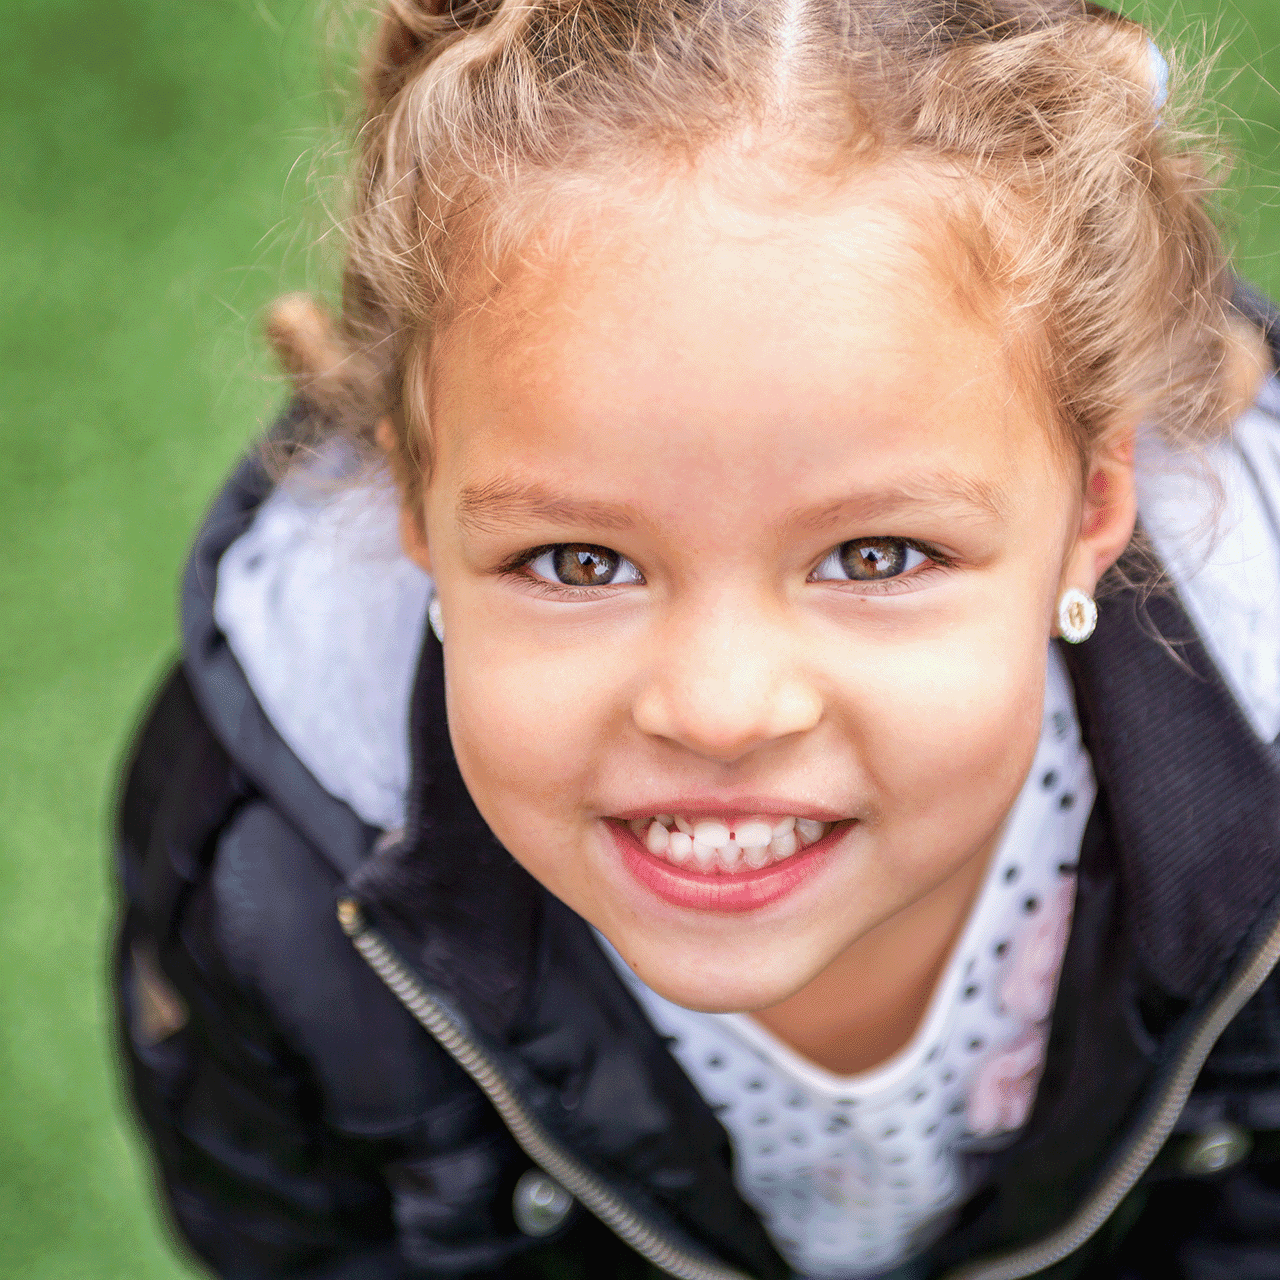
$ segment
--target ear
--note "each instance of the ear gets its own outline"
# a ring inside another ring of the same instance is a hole
[[[1133,535],[1137,514],[1137,501],[1134,468],[1134,428],[1128,427],[1115,441],[1095,454],[1088,471],[1077,537],[1066,558],[1059,588],[1076,587],[1092,595],[1101,577],[1123,553]]]
[[[422,511],[402,486],[399,519],[399,532],[402,549],[407,557],[428,573],[432,573],[431,560]],[[376,425],[374,434],[377,445],[390,460],[395,457],[397,445],[394,426],[389,418],[382,418]]]
[[[406,556],[429,574],[433,574],[430,553],[422,518],[421,512],[413,509],[406,503],[401,506],[399,528],[401,544]]]

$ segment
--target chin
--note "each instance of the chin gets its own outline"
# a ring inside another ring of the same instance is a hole
[[[762,961],[763,973],[744,973],[722,952],[708,962],[679,965],[662,963],[634,963],[633,968],[644,983],[664,998],[683,1007],[707,1013],[750,1012],[775,1006],[804,987],[817,971],[800,970],[791,965],[771,965]]]

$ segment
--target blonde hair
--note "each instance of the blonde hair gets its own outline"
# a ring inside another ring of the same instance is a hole
[[[1146,35],[1138,26],[1078,0],[445,0],[444,5],[387,0],[364,70],[365,107],[352,209],[344,224],[346,253],[340,318],[331,329],[303,299],[284,299],[271,319],[270,333],[322,433],[342,433],[367,446],[393,423],[392,464],[412,497],[430,460],[425,408],[431,344],[478,277],[592,191],[618,190],[618,177],[677,171],[748,138],[784,140],[771,154],[836,182],[866,164],[901,160],[931,167],[948,193],[959,252],[950,263],[963,294],[1003,307],[1034,336],[1027,349],[1058,423],[1083,459],[1135,411],[1173,442],[1204,441],[1223,429],[1231,408],[1229,271],[1211,209],[1216,154],[1203,136],[1183,129],[1152,83]]]

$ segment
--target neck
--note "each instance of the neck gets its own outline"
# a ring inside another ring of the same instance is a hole
[[[852,944],[815,978],[785,1001],[753,1014],[757,1021],[802,1056],[836,1074],[852,1075],[877,1067],[908,1045],[925,1015],[934,990],[970,914],[998,841],[998,835],[958,868],[947,880]]]

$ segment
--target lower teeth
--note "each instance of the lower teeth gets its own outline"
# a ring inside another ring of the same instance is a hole
[[[703,870],[710,870],[716,859],[716,850],[714,846],[707,845],[695,840],[692,844],[693,857]]]

